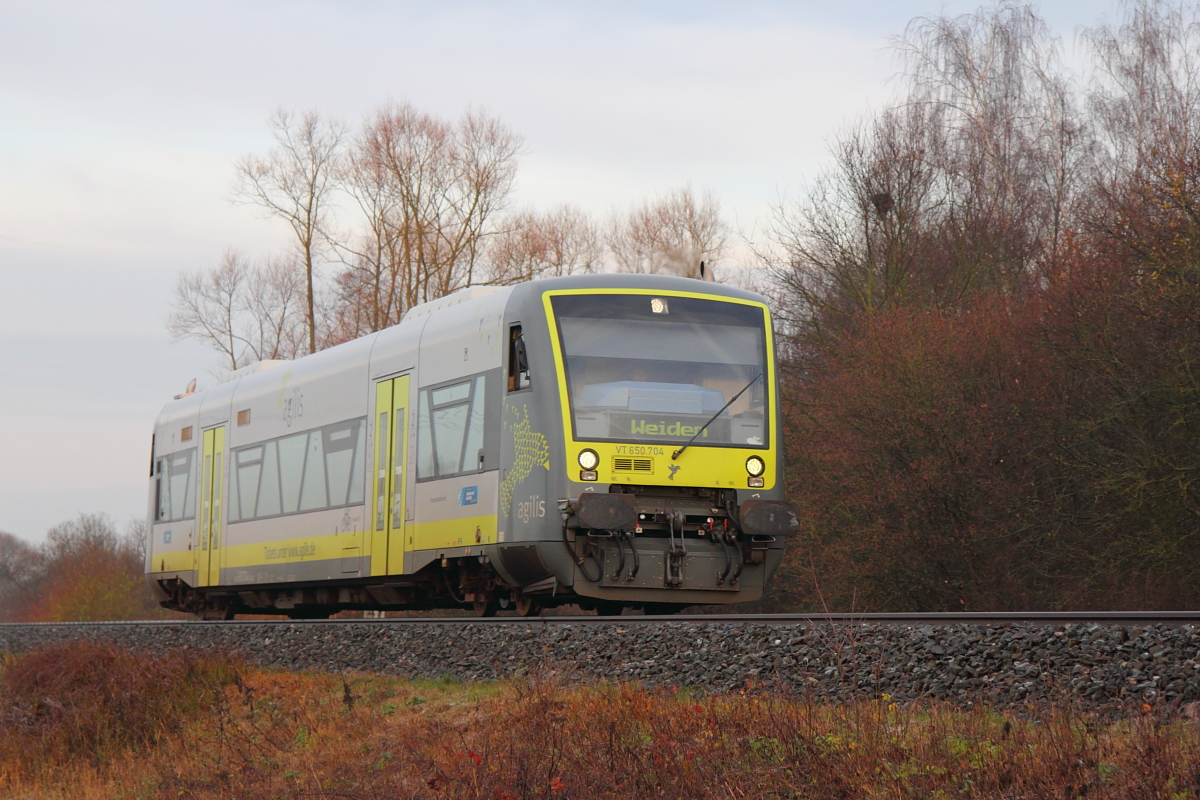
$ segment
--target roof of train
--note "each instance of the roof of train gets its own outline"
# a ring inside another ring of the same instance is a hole
[[[409,309],[397,325],[294,360],[268,360],[256,362],[227,373],[209,389],[179,395],[165,405],[157,423],[194,413],[193,407],[213,388],[287,364],[340,355],[351,349],[365,348],[370,352],[370,342],[385,332],[416,323],[422,318],[463,303],[500,293],[496,300],[523,299],[550,291],[580,289],[629,288],[666,291],[686,291],[763,302],[762,296],[746,290],[714,282],[664,275],[600,273],[540,279],[510,286],[472,286]]]

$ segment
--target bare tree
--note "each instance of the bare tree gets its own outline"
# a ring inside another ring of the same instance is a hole
[[[829,334],[846,328],[861,311],[869,315],[903,302],[921,291],[919,284],[929,271],[927,233],[941,209],[939,178],[933,155],[941,146],[937,109],[916,105],[891,109],[843,134],[835,147],[835,168],[816,182],[803,203],[778,205],[769,236],[776,247],[758,250],[780,290],[779,310],[796,325]],[[933,280],[931,291],[941,287]]]
[[[249,358],[253,360],[291,359],[303,354],[307,344],[304,339],[305,326],[306,272],[292,254],[272,254],[249,271],[244,300],[246,340]],[[318,293],[314,311],[312,305],[307,313],[315,315],[316,329],[321,332],[323,306]]]
[[[1010,254],[1005,269],[1019,273],[1033,268],[1033,258],[1055,255],[1074,198],[1075,178],[1087,155],[1086,138],[1072,87],[1059,61],[1059,43],[1031,6],[1004,0],[992,7],[956,17],[917,18],[894,44],[908,69],[909,91],[907,102],[936,106],[946,139],[938,164],[950,180],[954,212],[963,230],[978,230],[977,221],[1021,234],[1009,238],[1024,245]]]
[[[477,282],[485,241],[494,231],[495,216],[506,206],[515,174],[521,139],[495,118],[470,110],[454,125],[405,105],[387,106],[370,119],[354,143],[342,181],[368,222],[364,234],[343,237],[338,247],[349,270],[334,281],[341,304],[339,321],[345,331],[367,332],[396,323],[408,308]]]
[[[604,253],[599,229],[585,213],[569,205],[563,205],[554,211],[542,214],[529,210],[513,216],[506,221],[506,227],[489,242],[486,253],[489,271],[487,283],[510,284],[538,278],[597,272],[603,267]]]
[[[227,248],[216,268],[208,272],[181,272],[177,282],[172,311],[167,321],[167,327],[174,340],[189,338],[199,340],[212,346],[227,360],[230,369],[236,369],[245,349],[238,331],[238,320],[248,265],[236,251]]]
[[[386,137],[382,137],[378,121],[368,124],[351,144],[339,177],[342,188],[356,202],[366,230],[335,236],[335,247],[347,269],[335,277],[335,291],[339,299],[338,326],[348,338],[396,324],[404,310],[406,272],[401,266],[399,248],[401,240],[398,229],[399,209],[399,193],[384,158],[383,148]]]
[[[186,272],[179,274],[173,309],[166,323],[174,339],[194,339],[210,345],[219,352],[230,370],[249,363],[266,359],[293,358],[305,351],[304,272],[296,261],[287,257],[270,257],[261,266],[253,266],[235,250],[227,250],[218,265],[210,271]]]
[[[1080,183],[1090,152],[1090,137],[1076,107],[1075,96],[1058,60],[1058,44],[1030,7],[1004,2],[971,15],[916,19],[895,45],[907,68],[901,101],[841,136],[834,147],[835,165],[799,203],[780,203],[769,236],[773,246],[758,247],[784,294],[794,323],[808,333],[837,331],[859,314],[871,315],[898,304],[918,304],[951,310],[961,307],[983,289],[1011,292],[1025,281],[1038,279],[1062,250],[1064,235],[1079,211]]]
[[[280,108],[267,121],[278,144],[267,156],[247,155],[236,164],[237,184],[233,197],[238,201],[256,204],[287,223],[292,229],[305,270],[306,286],[308,352],[317,350],[317,329],[314,272],[323,230],[327,223],[328,207],[337,185],[337,166],[346,132],[341,123],[323,118],[314,111],[298,117]]]
[[[680,275],[686,277],[700,277],[700,262],[704,262],[709,269],[724,256],[729,229],[720,216],[720,205],[714,193],[706,190],[698,195],[689,184],[665,194],[613,219],[608,232],[608,243],[619,270],[625,272]]]
[[[13,535],[5,532],[0,532],[0,619],[9,621],[19,618],[21,609],[36,595],[37,585],[43,574],[45,561],[41,552],[36,547]]]
[[[447,203],[450,209],[449,225],[439,229],[439,237],[447,242],[445,251],[449,258],[448,264],[457,264],[464,275],[459,279],[468,286],[475,282],[474,271],[479,261],[486,237],[493,232],[490,225],[494,215],[505,208],[515,177],[518,155],[522,140],[500,121],[481,112],[468,111],[459,122],[457,133],[457,150],[454,169],[456,188],[447,195]]]
[[[1099,26],[1085,31],[1083,35],[1096,57],[1096,68],[1088,100],[1101,143],[1096,160],[1096,190],[1108,208],[1098,210],[1103,215],[1132,201],[1138,206],[1156,205],[1150,197],[1164,190],[1180,198],[1195,193],[1187,185],[1200,155],[1200,7],[1193,6],[1189,14],[1182,8],[1156,0],[1143,0],[1129,4],[1127,18],[1121,26]],[[1128,219],[1109,219],[1103,222],[1114,233],[1126,227]]]

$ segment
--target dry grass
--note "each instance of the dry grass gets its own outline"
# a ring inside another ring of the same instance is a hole
[[[527,678],[501,683],[411,682],[366,675],[339,676],[246,670],[225,659],[153,658],[144,654],[73,645],[9,661],[0,677],[0,796],[35,798],[470,798],[512,800],[517,798],[1024,797],[1200,798],[1200,731],[1188,720],[1167,721],[1153,708],[1126,720],[1105,722],[1063,712],[1021,717],[929,706],[901,708],[884,701],[835,706],[773,695],[753,686],[735,697],[649,691],[630,684],[577,685],[561,678]]]

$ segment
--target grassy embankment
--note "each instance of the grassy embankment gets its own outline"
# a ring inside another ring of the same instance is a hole
[[[170,660],[77,644],[4,661],[0,684],[0,797],[61,798],[427,798],[784,797],[1200,797],[1200,729],[1188,720],[1167,721],[1152,708],[1124,721],[1104,722],[1052,709],[1020,716],[928,706],[902,708],[885,701],[837,705],[774,696],[753,686],[733,697],[650,691],[632,685],[576,684],[560,679],[533,677],[491,684],[407,681],[367,675],[341,676],[254,670],[225,659],[176,654]]]

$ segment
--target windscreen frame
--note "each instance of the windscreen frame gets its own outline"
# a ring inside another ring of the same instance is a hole
[[[763,303],[718,295],[702,295],[664,291],[605,289],[601,290],[546,292],[546,306],[555,338],[553,350],[557,363],[563,410],[568,417],[568,429],[573,441],[610,444],[659,445],[671,446],[676,440],[652,439],[630,435],[626,437],[600,437],[580,434],[576,410],[576,396],[571,390],[569,358],[561,320],[574,316],[563,306],[574,301],[596,301],[599,297],[612,301],[641,299],[649,309],[653,298],[662,298],[667,304],[666,318],[683,316],[693,323],[728,325],[755,330],[759,374],[753,379],[761,384],[762,443],[739,442],[695,441],[692,447],[744,449],[769,452],[773,447],[771,422],[774,402],[773,342],[769,311]],[[701,308],[712,312],[726,312],[731,319],[717,323],[713,317],[694,318]],[[631,319],[656,320],[652,312],[638,316],[622,316],[615,319]],[[614,319],[610,316],[588,315],[595,319]],[[684,362],[680,363],[717,364],[721,362]],[[704,413],[705,420],[712,415]]]

